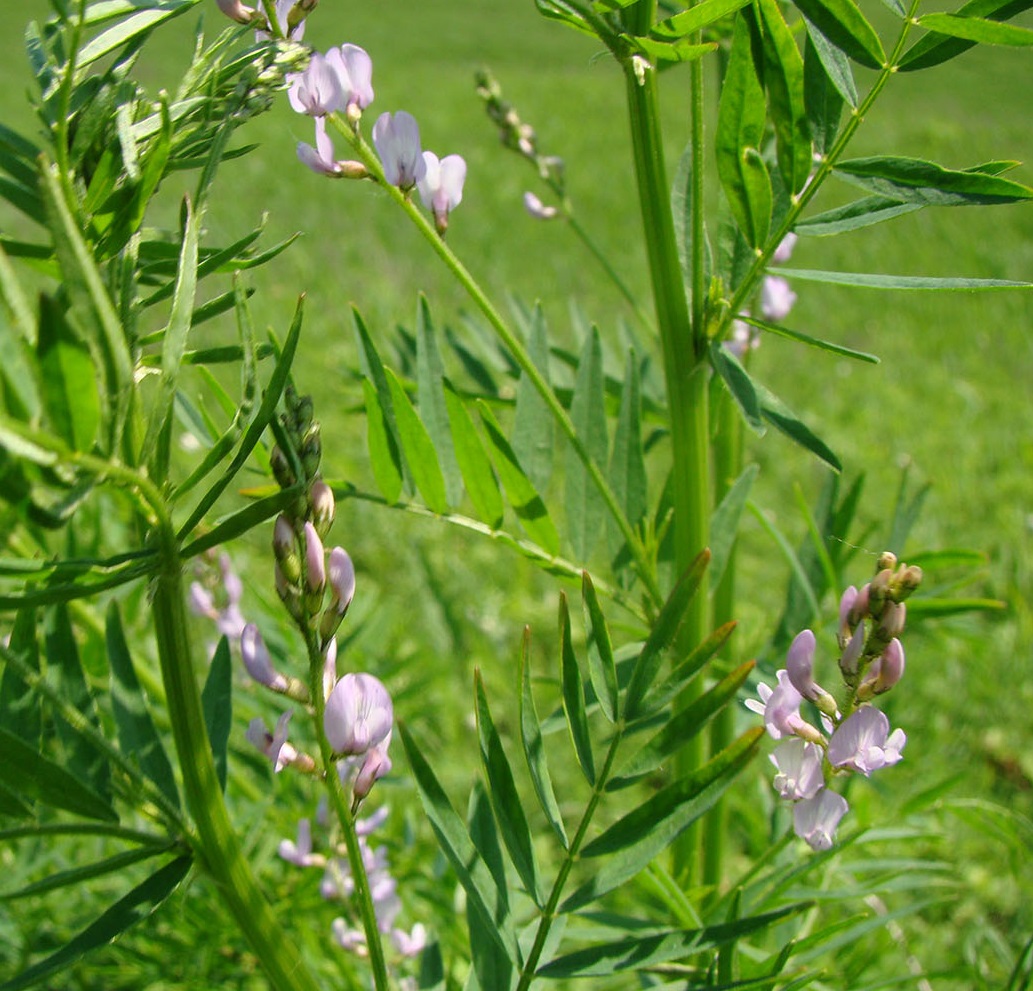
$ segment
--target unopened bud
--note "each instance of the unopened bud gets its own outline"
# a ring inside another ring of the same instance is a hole
[[[869,585],[869,608],[872,615],[876,617],[881,617],[883,608],[888,596],[889,588],[892,577],[892,570],[884,569],[878,572]]]
[[[307,591],[313,594],[321,594],[326,583],[325,556],[323,545],[315,528],[311,522],[306,522],[304,527],[306,571],[305,578]]]
[[[317,422],[309,426],[304,435],[301,443],[299,452],[303,469],[308,477],[313,477],[318,473],[321,457],[321,449],[320,426]]]
[[[296,535],[293,527],[285,515],[279,514],[274,526],[273,547],[275,558],[283,576],[288,582],[295,585],[301,581],[301,561],[298,553]]]
[[[863,625],[858,625],[843,651],[839,661],[841,672],[848,681],[856,676],[858,669],[858,663],[865,643],[865,633]]]
[[[888,570],[894,570],[897,565],[897,559],[896,555],[889,551],[884,551],[879,557],[877,564],[877,571]]]
[[[920,586],[923,579],[923,573],[921,568],[917,566],[907,566],[899,570],[893,585],[894,596],[897,602],[902,602],[908,597]]]
[[[878,630],[880,638],[887,641],[900,636],[904,629],[906,618],[906,604],[889,601],[885,606],[879,623]]]
[[[335,500],[330,486],[321,479],[312,484],[310,491],[310,499],[313,522],[320,537],[325,537],[335,518]]]
[[[274,571],[274,581],[278,596],[293,619],[300,623],[306,620],[300,593],[297,587],[286,579],[278,562]]]
[[[905,667],[905,657],[902,643],[895,638],[890,641],[881,657],[878,675],[874,688],[875,694],[880,694],[889,690],[899,682],[903,675]]]
[[[256,10],[241,3],[240,0],[217,0],[219,8],[224,14],[238,23],[243,24],[251,24],[256,16]]]
[[[274,668],[271,657],[258,629],[254,624],[246,624],[240,638],[241,654],[248,674],[257,682],[278,692],[284,692],[287,687],[287,679]]]
[[[334,174],[349,179],[364,179],[369,177],[369,172],[365,165],[359,161],[349,160],[345,160],[334,163],[339,171]]]
[[[296,480],[289,461],[279,445],[273,447],[270,457],[270,463],[275,479],[281,488],[290,488],[295,484]]]

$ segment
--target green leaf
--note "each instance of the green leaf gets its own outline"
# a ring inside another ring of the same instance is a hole
[[[69,615],[67,603],[61,603],[46,610],[44,614],[44,637],[48,671],[57,673],[57,688],[63,698],[77,709],[91,726],[99,732],[101,728],[95,703],[87,685]],[[61,718],[55,715],[55,724],[64,749],[64,766],[98,794],[110,801],[110,771],[107,756],[99,751]]]
[[[571,421],[590,458],[597,466],[605,463],[608,447],[601,339],[597,328],[593,327],[582,347],[570,410]],[[568,445],[565,463],[565,502],[567,531],[575,559],[583,563],[588,560],[606,519],[606,506],[601,494],[590,478],[587,469],[572,447]]]
[[[906,203],[884,196],[868,196],[806,218],[795,224],[794,231],[800,235],[829,236],[873,225],[895,217],[922,209],[925,204],[917,203]]]
[[[1,784],[0,783],[0,817],[20,819],[34,819],[33,809]]]
[[[837,47],[859,63],[871,69],[881,69],[886,62],[886,56],[878,36],[853,0],[793,0],[809,24],[815,25],[823,35]]]
[[[106,945],[137,923],[151,915],[168,897],[186,875],[192,863],[191,856],[184,856],[172,861],[130,891],[101,915],[98,919],[54,953],[0,986],[0,991],[18,991],[36,984],[67,968],[93,949]]]
[[[829,44],[829,50],[835,54],[832,58],[833,71],[839,71],[841,78],[835,82],[810,34],[805,37],[804,64],[804,99],[807,116],[816,152],[824,156],[831,150],[838,134],[844,101],[856,106],[856,92],[846,56]],[[841,87],[847,91],[849,99],[842,94]]]
[[[716,341],[711,341],[709,348],[709,354],[712,366],[725,385],[750,428],[759,435],[763,435],[765,429],[762,418],[757,386],[743,365],[731,352]]]
[[[651,712],[663,707],[674,698],[678,696],[707,662],[721,651],[734,631],[737,625],[735,621],[729,621],[715,630],[699,644],[678,664],[665,681],[660,684],[649,698]]]
[[[741,316],[740,319],[747,323],[779,336],[802,343],[820,350],[872,364],[880,364],[878,356],[812,337],[779,324],[775,324],[750,316]]]
[[[11,664],[5,664],[0,687],[0,726],[24,740],[34,749],[38,749],[40,744],[42,721],[39,697],[28,685]],[[15,617],[8,647],[10,652],[19,656],[32,670],[39,672],[40,666],[36,627],[36,611],[31,608],[22,608]]]
[[[575,752],[583,774],[590,785],[595,785],[595,769],[585,704],[583,685],[578,661],[572,646],[569,613],[565,594],[561,591],[559,613],[561,652],[560,658],[563,707]]]
[[[766,120],[764,95],[753,58],[750,31],[745,18],[740,14],[736,19],[731,51],[719,103],[715,151],[719,178],[734,217],[744,237],[751,247],[759,247],[766,241],[772,209],[772,192],[770,179],[761,154],[765,136]]]
[[[95,793],[70,772],[46,759],[33,748],[5,728],[0,727],[0,785],[18,796],[89,818],[118,823],[118,816],[105,799]]]
[[[368,378],[364,378],[362,382],[367,420],[367,447],[376,484],[387,502],[392,504],[397,502],[401,494],[403,478],[402,474],[401,455],[395,438],[388,425],[388,421],[375,388]]]
[[[442,384],[444,376],[443,366],[426,297],[421,294],[418,301],[416,323],[417,345],[417,376],[419,412],[436,452],[444,482],[448,506],[453,507],[461,503],[463,492],[463,478],[457,460],[450,427],[450,421]]]
[[[713,513],[710,526],[710,540],[711,560],[709,582],[715,588],[719,585],[726,566],[731,558],[733,546],[738,533],[741,517],[753,483],[760,470],[758,464],[747,465],[736,481],[726,493]]]
[[[619,775],[608,783],[607,790],[616,790],[632,784],[662,765],[665,759],[675,753],[702,731],[709,720],[735,698],[737,693],[755,666],[755,662],[750,661],[741,665],[684,708],[675,713],[659,732],[654,735],[621,769]]]
[[[539,721],[531,688],[530,665],[530,628],[525,626],[521,654],[521,691],[519,713],[523,751],[539,803],[542,809],[564,848],[569,846],[561,813],[555,796],[548,768]]]
[[[451,806],[445,793],[420,748],[403,723],[398,726],[404,748],[423,807],[445,855],[455,872],[488,933],[506,953],[511,962],[516,963],[520,956],[504,893],[500,890],[473,843],[462,821]]]
[[[679,579],[660,611],[644,646],[635,663],[625,696],[624,715],[629,721],[639,714],[639,708],[654,680],[661,664],[664,651],[674,642],[688,606],[698,589],[710,560],[710,550],[704,549]]]
[[[764,727],[754,727],[700,768],[678,781],[666,787],[615,823],[582,850],[583,859],[602,858],[590,880],[572,894],[561,906],[560,912],[568,912],[583,907],[629,880],[665,849],[687,828],[713,806],[752,757],[765,732]]]
[[[625,374],[617,423],[609,465],[608,478],[616,500],[628,522],[636,527],[644,517],[648,507],[647,477],[642,443],[641,400],[640,374],[634,350],[629,348],[625,368]]]
[[[216,648],[201,696],[204,719],[213,755],[216,772],[221,789],[225,792],[228,766],[228,745],[232,721],[232,661],[228,639],[223,635]]]
[[[449,506],[444,480],[433,442],[398,379],[390,369],[384,371],[389,385],[398,435],[405,458],[417,489],[431,510],[440,515],[447,514]]]
[[[910,71],[932,67],[955,57],[972,48],[976,42],[932,32],[922,38],[905,53],[898,63],[899,71]],[[989,19],[995,21],[1005,21],[1028,9],[1033,4],[1033,0],[970,0],[953,13],[959,17]]]
[[[912,618],[923,617],[939,617],[955,615],[971,612],[999,612],[1009,609],[1008,603],[1001,600],[981,598],[957,598],[953,599],[929,597],[918,597],[908,599],[908,613]]]
[[[1033,46],[1033,30],[1019,26],[1003,24],[998,21],[949,13],[930,13],[922,16],[917,20],[920,26],[936,33],[984,44],[1024,47]]]
[[[110,28],[96,36],[79,51],[76,66],[80,70],[95,61],[123,46],[134,42],[150,32],[159,25],[193,8],[201,0],[167,0],[159,6],[141,10],[125,18]]]
[[[983,205],[1009,203],[1033,198],[1033,189],[1002,177],[969,170],[962,171],[947,169],[932,162],[896,156],[879,156],[837,162],[836,173],[871,193],[904,202],[941,206],[978,204]]]
[[[780,268],[778,273],[788,279],[845,285],[868,288],[913,291],[986,291],[1008,289],[1033,289],[1033,283],[998,279],[952,278],[921,277],[808,270]]]
[[[36,325],[29,311],[25,296],[6,253],[0,243],[0,386],[8,390],[8,411],[15,415],[32,421],[38,416],[42,406],[36,374],[30,350],[36,339]]]
[[[450,422],[456,458],[469,496],[479,517],[493,529],[501,527],[503,521],[504,505],[497,480],[488,457],[484,450],[473,422],[468,413],[462,400],[449,381],[444,379],[444,396]]]
[[[543,904],[538,884],[538,876],[532,837],[508,759],[491,715],[480,672],[475,670],[475,704],[482,765],[488,784],[489,798],[507,850],[527,893],[540,908]]]
[[[128,757],[135,759],[143,773],[155,784],[174,806],[179,807],[179,796],[172,768],[153,723],[137,678],[125,636],[117,603],[112,600],[106,613],[106,637],[111,676],[111,697],[121,751]]]
[[[686,39],[668,42],[655,40],[651,38],[622,34],[619,39],[652,64],[667,62],[675,63],[695,61],[716,50],[718,46],[716,42],[708,42],[701,44],[693,44]]]
[[[0,893],[0,901],[10,901],[26,897],[37,896],[63,887],[79,885],[91,879],[118,871],[144,860],[159,856],[167,850],[172,843],[168,843],[162,846],[153,846],[147,845],[122,852],[96,862],[53,873],[37,882],[31,883],[15,891]]]
[[[813,165],[811,131],[805,104],[804,81],[804,65],[795,40],[776,0],[759,0],[755,8],[759,13],[764,55],[764,77],[775,135],[778,166],[788,191],[794,195],[802,190],[809,178]]]
[[[591,577],[587,571],[582,571],[582,598],[588,654],[588,665],[590,681],[603,713],[610,722],[615,722],[619,709],[618,688],[615,662],[609,632]]]
[[[698,4],[654,25],[651,33],[657,37],[669,39],[686,37],[735,12],[748,4],[751,0],[704,0]]]
[[[559,540],[554,524],[542,499],[528,478],[490,409],[483,401],[478,401],[478,408],[489,442],[489,447],[494,457],[494,464],[509,502],[528,536],[552,555],[559,554]]]
[[[514,452],[538,491],[546,491],[552,473],[555,426],[552,415],[544,399],[525,374],[521,374],[517,387],[515,413],[511,439]],[[540,304],[536,304],[530,323],[527,343],[528,353],[545,382],[549,382],[549,349],[545,317]]]

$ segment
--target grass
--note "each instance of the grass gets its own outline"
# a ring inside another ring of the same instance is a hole
[[[1033,680],[1029,676],[1033,638],[1033,422],[1029,387],[1033,356],[1033,296],[1027,293],[957,294],[887,293],[796,283],[799,300],[789,326],[882,356],[880,367],[866,367],[769,337],[755,357],[754,372],[820,432],[843,459],[849,480],[864,471],[867,481],[862,516],[877,528],[861,549],[853,580],[860,584],[881,546],[904,464],[914,485],[931,485],[927,508],[901,556],[928,548],[971,547],[986,553],[987,569],[959,594],[983,594],[1006,603],[1001,613],[916,624],[908,639],[908,672],[889,713],[910,735],[905,762],[855,797],[858,820],[882,825],[928,787],[954,777],[956,783],[925,812],[930,847],[957,860],[964,886],[952,905],[907,923],[911,948],[929,968],[978,956],[990,982],[1007,968],[994,934],[1014,949],[1033,928],[1026,891],[1033,880],[1021,843],[957,798],[993,802],[1021,816],[1033,816]],[[567,310],[572,299],[599,326],[617,358],[617,324],[628,308],[560,225],[537,223],[524,214],[519,199],[535,178],[525,164],[499,149],[473,90],[473,71],[488,63],[546,151],[564,156],[577,214],[643,300],[647,285],[619,75],[587,40],[538,18],[531,3],[425,1],[402,8],[325,2],[315,14],[307,38],[319,48],[349,40],[367,47],[375,61],[376,111],[408,109],[420,120],[425,144],[443,154],[459,150],[471,166],[463,203],[454,216],[448,240],[496,298],[540,299],[557,338],[575,338]],[[281,102],[244,133],[260,150],[224,168],[207,225],[215,242],[238,237],[267,210],[269,242],[300,229],[304,236],[281,260],[255,274],[257,320],[283,331],[299,291],[307,292],[306,344],[295,377],[317,399],[329,474],[371,486],[350,372],[356,361],[348,308],[356,304],[381,339],[412,323],[417,291],[426,291],[438,320],[458,327],[467,302],[385,199],[359,183],[327,183],[297,165],[294,143],[311,139],[309,124]],[[468,686],[475,663],[500,695],[512,687],[521,626],[535,620],[538,671],[549,665],[555,594],[529,567],[435,524],[349,503],[334,533],[356,556],[362,585],[353,615],[360,632],[349,659],[391,674],[397,709],[433,746],[450,748],[443,775],[457,784],[467,782]],[[860,133],[853,154],[913,154],[959,168],[1000,157],[1033,162],[1033,138],[1024,101],[1033,84],[1028,52],[997,49],[967,54],[944,68],[896,78]],[[928,210],[877,228],[832,239],[800,239],[793,267],[1033,280],[1033,211],[1022,207]],[[813,502],[825,471],[779,437],[749,443],[762,470],[755,500],[795,542],[806,532],[793,487]],[[777,616],[788,568],[757,525],[748,522],[742,538],[742,653],[762,650]],[[0,91],[8,95],[4,122],[32,129],[20,97],[28,79],[16,33],[0,37]],[[191,25],[185,19],[165,33],[144,69],[152,85],[172,87],[187,58]],[[251,795],[238,803],[266,861],[272,857],[271,831],[287,836],[297,809],[271,806]],[[671,174],[687,132],[681,86],[672,74],[664,96]],[[232,959],[232,937],[214,930],[210,959]],[[756,823],[739,829],[746,844],[765,841]],[[167,210],[190,185],[167,183]],[[250,605],[259,612],[269,597],[256,582]],[[746,809],[768,786],[759,784],[737,801]],[[1026,163],[1013,176],[1031,184],[1033,167]],[[268,866],[279,884],[290,885],[289,872]],[[210,3],[209,31],[224,26]],[[190,931],[202,932],[212,921],[195,918]],[[151,944],[132,936],[143,956]]]

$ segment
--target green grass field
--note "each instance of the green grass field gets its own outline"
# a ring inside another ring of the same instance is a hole
[[[904,465],[912,491],[931,485],[924,512],[900,557],[928,549],[971,548],[986,554],[986,566],[971,584],[945,587],[946,594],[1000,599],[1001,611],[914,623],[905,680],[889,706],[890,719],[909,733],[904,763],[852,796],[859,822],[901,827],[907,802],[936,785],[951,783],[923,812],[924,849],[957,865],[962,891],[903,923],[906,946],[878,943],[899,969],[910,953],[932,974],[977,961],[964,978],[932,979],[935,988],[998,987],[1012,955],[1033,930],[1033,823],[1033,292],[946,294],[858,291],[797,281],[798,300],[789,327],[881,356],[880,366],[864,365],[768,337],[756,356],[753,371],[823,436],[844,461],[846,482],[866,474],[862,519],[871,525],[851,578],[863,583],[885,537]],[[564,157],[577,215],[645,304],[648,284],[619,74],[584,38],[539,18],[530,0],[423,0],[418,4],[322,1],[305,38],[318,48],[354,41],[374,57],[375,113],[406,108],[420,120],[425,148],[464,154],[470,169],[463,202],[452,218],[448,241],[495,297],[540,300],[557,340],[572,342],[571,302],[599,326],[616,363],[626,305],[563,225],[535,222],[524,213],[520,195],[535,182],[529,166],[500,148],[473,88],[473,73],[486,64],[538,135],[541,149]],[[381,341],[413,323],[417,293],[426,292],[437,320],[461,332],[466,299],[385,198],[361,183],[327,182],[296,162],[295,143],[311,140],[310,121],[291,112],[285,99],[241,134],[261,147],[223,168],[207,226],[216,244],[242,235],[268,212],[268,243],[300,230],[303,236],[279,260],[253,274],[255,319],[284,333],[299,292],[306,292],[306,329],[295,378],[316,399],[328,475],[373,489],[352,367],[357,364],[350,310],[356,305]],[[340,509],[334,536],[351,550],[361,573],[355,660],[373,658],[396,679],[396,711],[446,754],[445,780],[469,782],[468,692],[475,664],[500,695],[514,684],[521,628],[532,621],[543,658],[554,638],[555,592],[525,563],[435,523],[352,502]],[[859,134],[853,155],[898,152],[961,168],[1000,157],[1023,161],[1013,177],[1033,184],[1032,63],[1027,50],[974,51],[938,69],[896,79]],[[1033,281],[1033,208],[933,209],[834,239],[800,239],[791,267]],[[187,986],[197,973],[236,972],[240,988],[261,987],[208,902],[186,896],[183,919],[160,921],[157,940],[140,930],[98,965],[82,967],[70,987],[147,990]],[[275,858],[275,842],[292,831],[300,785],[253,785],[256,774],[233,786],[243,830],[295,916],[327,910]],[[781,436],[749,440],[751,455],[762,469],[754,500],[795,545],[807,534],[796,491],[813,504],[827,471]],[[741,541],[742,656],[762,650],[778,617],[789,569],[758,523],[747,518]],[[33,125],[22,96],[29,80],[17,29],[0,35],[0,82],[6,123],[31,133]],[[151,49],[145,73],[152,86],[173,88],[189,54],[193,19],[183,18]],[[767,770],[758,764],[732,803],[734,832],[749,847],[761,834],[749,808],[767,800]],[[673,72],[666,79],[667,155],[672,175],[687,134],[685,87]],[[31,923],[0,906],[0,933],[22,946]],[[245,601],[257,611],[272,610],[273,591],[256,580]],[[171,948],[164,978],[146,961],[164,945]],[[163,190],[171,212],[193,178]],[[317,954],[327,928],[321,920],[305,938]],[[224,26],[213,2],[204,17],[212,33]],[[257,543],[240,550],[241,558],[264,566]],[[0,206],[0,230],[22,223]],[[59,923],[43,921],[38,951]],[[114,976],[128,956],[134,979]],[[1015,815],[984,811],[989,802]]]

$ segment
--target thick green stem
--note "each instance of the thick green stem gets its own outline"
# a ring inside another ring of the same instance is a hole
[[[708,542],[710,505],[708,444],[708,367],[705,356],[706,338],[702,305],[703,294],[702,247],[692,246],[693,274],[695,323],[690,319],[679,259],[663,153],[656,70],[631,61],[625,65],[626,90],[636,177],[664,364],[672,443],[672,488],[677,571],[682,574]],[[688,608],[679,637],[679,653],[685,652],[704,638],[708,625],[708,595],[705,583]],[[698,830],[693,826],[672,847],[676,873],[683,877],[695,873],[699,842]],[[674,771],[679,776],[701,765],[703,756],[701,740],[681,749]],[[701,119],[698,113],[693,116],[694,167],[699,169],[703,160]],[[702,208],[702,195],[694,196],[692,231],[702,230],[702,221],[694,215]],[[698,691],[692,686],[676,704],[677,709],[688,705]],[[635,17],[642,20],[642,10],[635,8]],[[692,78],[701,87],[701,75]]]
[[[191,654],[179,550],[171,520],[155,505],[160,517],[155,531],[160,564],[152,588],[152,605],[158,650],[172,730],[182,775],[187,806],[196,827],[198,844],[203,860],[202,867],[215,882],[224,901],[277,991],[313,991],[318,987],[292,942],[285,935],[241,850],[229,818],[216,773]]]

